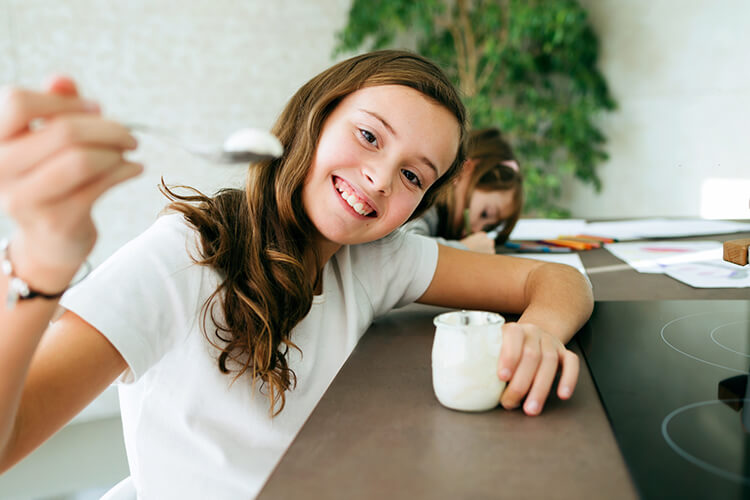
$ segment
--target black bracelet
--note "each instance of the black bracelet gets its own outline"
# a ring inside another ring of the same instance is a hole
[[[6,238],[0,240],[0,266],[2,273],[8,277],[8,290],[6,300],[6,309],[12,309],[19,300],[27,300],[35,298],[40,298],[48,300],[56,299],[60,298],[67,289],[67,287],[58,293],[52,294],[48,294],[31,288],[25,281],[14,274],[13,267],[9,255],[9,240]]]

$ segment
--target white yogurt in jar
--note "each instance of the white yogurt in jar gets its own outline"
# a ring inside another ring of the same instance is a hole
[[[498,360],[502,342],[502,327],[505,319],[499,314],[482,311],[459,311],[441,314],[434,318],[436,329],[432,352],[432,368],[434,392],[439,402],[448,408],[465,411],[482,411],[492,409],[498,405],[505,383],[498,378],[497,372]]]

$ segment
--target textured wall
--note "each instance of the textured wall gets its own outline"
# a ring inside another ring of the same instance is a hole
[[[67,0],[61,3],[48,0],[0,0],[0,81],[37,87],[50,73],[63,72],[76,78],[84,94],[100,101],[106,114],[121,120],[161,126],[193,142],[220,144],[226,135],[243,126],[270,127],[288,98],[307,80],[330,64],[335,31],[344,25],[350,0],[194,0]],[[156,187],[162,174],[169,184],[188,184],[209,192],[226,185],[242,185],[243,167],[216,167],[194,159],[179,150],[147,137],[140,137],[141,147],[132,157],[146,164],[146,171],[140,178],[115,189],[99,202],[94,213],[100,229],[100,237],[91,259],[96,265],[120,245],[147,228],[165,203]],[[8,231],[11,223],[0,213],[0,234]]]
[[[591,217],[614,217],[658,215],[693,216],[703,213],[727,200],[734,209],[713,215],[750,218],[750,142],[747,137],[750,105],[750,65],[748,61],[750,2],[743,0],[628,0],[583,0],[601,42],[600,65],[619,104],[619,110],[602,118],[602,125],[610,141],[607,147],[611,157],[601,170],[604,188],[598,196],[588,188],[573,187],[567,201],[575,215]],[[709,179],[732,179],[729,185],[737,188],[728,201],[728,188]],[[704,187],[711,198],[703,198]]]

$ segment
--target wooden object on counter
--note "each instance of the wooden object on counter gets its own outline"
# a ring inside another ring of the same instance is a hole
[[[748,247],[750,247],[750,238],[746,239],[730,240],[723,243],[723,260],[743,266],[748,264]]]

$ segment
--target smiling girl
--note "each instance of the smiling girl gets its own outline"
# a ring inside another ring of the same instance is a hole
[[[71,81],[57,78],[44,93],[18,89],[7,91],[0,107],[0,200],[18,228],[3,254],[0,291],[20,300],[0,313],[0,470],[7,469],[47,439],[114,381],[118,382],[126,447],[134,489],[144,498],[247,498],[255,495],[373,319],[409,302],[522,314],[517,324],[506,325],[497,376],[509,382],[500,402],[507,410],[522,405],[529,416],[539,414],[559,371],[558,397],[570,398],[578,376],[578,358],[564,346],[591,313],[591,291],[580,273],[570,267],[502,256],[476,254],[438,246],[433,240],[398,230],[401,225],[424,212],[457,173],[463,159],[465,112],[456,92],[439,68],[417,55],[400,51],[379,51],[344,60],[312,79],[293,96],[272,130],[285,148],[283,157],[249,166],[245,190],[227,189],[210,198],[197,192],[180,194],[164,186],[172,210],[138,238],[125,245],[81,283],[59,297],[93,246],[96,232],[91,217],[91,204],[112,186],[138,174],[142,168],[122,156],[137,145],[126,128],[100,117],[96,105],[79,98]],[[49,325],[59,302],[66,312]],[[42,126],[30,128],[29,122],[42,118]]]

